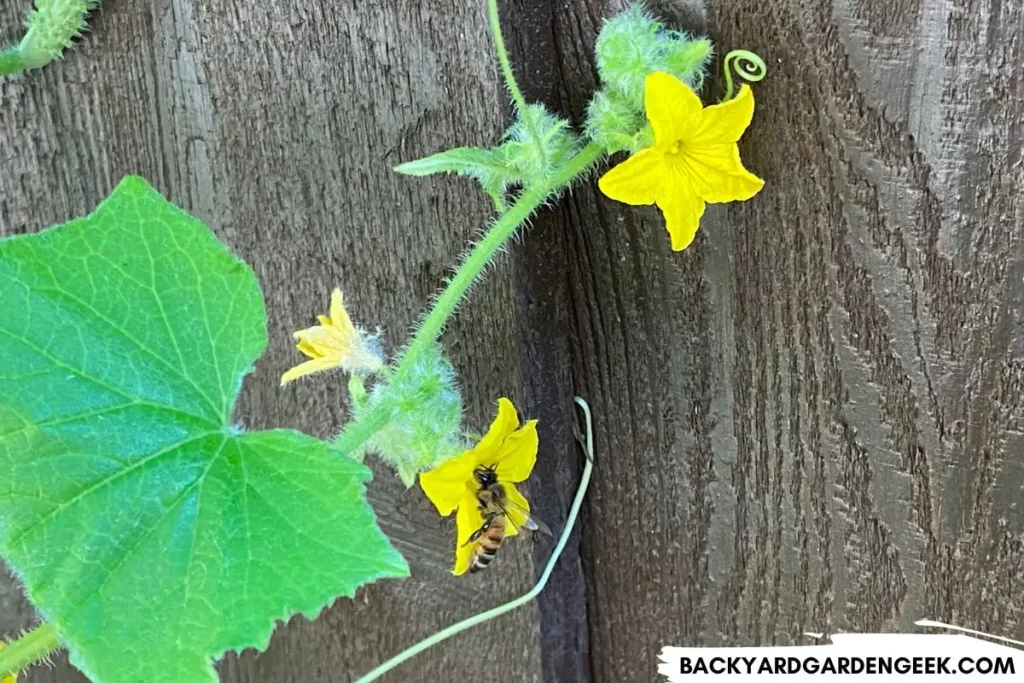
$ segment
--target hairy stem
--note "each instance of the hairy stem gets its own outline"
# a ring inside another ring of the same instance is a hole
[[[603,147],[592,142],[582,150],[548,181],[540,186],[523,191],[517,200],[492,226],[483,239],[474,246],[435,303],[433,307],[400,359],[396,373],[400,376],[411,368],[423,352],[435,343],[446,323],[474,281],[512,235],[550,195],[572,182],[576,177],[590,169],[604,154]]]
[[[0,678],[10,675],[41,661],[60,648],[61,644],[56,631],[50,624],[44,623],[34,629],[24,634],[21,638],[7,643],[0,652]]]
[[[11,75],[17,74],[24,70],[24,66],[22,62],[19,50],[16,46],[0,51],[0,76]]]
[[[474,246],[439,297],[399,360],[392,377],[400,377],[414,367],[420,356],[434,344],[470,287],[509,239],[543,202],[591,168],[604,154],[603,148],[594,142],[584,148],[546,182],[534,188],[524,190],[517,200],[491,227],[483,239]],[[349,455],[353,454],[372,436],[387,425],[392,416],[387,402],[381,402],[348,424],[332,444],[333,448]]]
[[[345,428],[331,444],[332,448],[340,451],[346,455],[351,456],[369,439],[377,432],[385,427],[391,419],[391,407],[386,401],[372,406],[357,419],[346,424]]]
[[[507,208],[500,198],[495,198],[495,204],[500,216],[481,241],[476,244],[466,257],[435,303],[398,361],[393,377],[401,377],[413,367],[425,351],[434,345],[447,322],[472,285],[508,240],[542,203],[586,172],[605,155],[604,147],[591,142],[563,166],[537,185],[524,189],[513,205]],[[534,143],[542,147],[526,111],[526,102],[515,80],[500,27],[497,0],[487,0],[489,17],[497,54],[507,86],[515,102],[520,116],[529,128]],[[333,447],[347,454],[355,453],[363,444],[390,421],[391,415],[379,405],[375,410],[350,423],[333,443]]]
[[[464,620],[430,636],[392,658],[357,680],[355,683],[370,683],[425,650],[461,632],[518,608],[537,597],[546,585],[573,529],[587,491],[593,469],[593,437],[592,418],[589,407],[584,399],[576,396],[575,400],[584,411],[586,426],[586,438],[585,449],[587,457],[581,480],[564,528],[557,544],[537,584],[525,595],[492,609]]]

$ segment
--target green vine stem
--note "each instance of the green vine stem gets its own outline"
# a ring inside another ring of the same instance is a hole
[[[497,55],[506,84],[519,112],[524,113],[527,107],[525,99],[520,90],[514,76],[501,30],[497,0],[488,0],[488,16]]]
[[[576,396],[575,401],[583,410],[586,430],[585,445],[586,461],[580,483],[564,528],[557,544],[539,580],[529,592],[518,598],[464,620],[430,636],[392,658],[358,679],[355,683],[370,683],[427,649],[474,626],[481,624],[523,606],[538,596],[545,587],[574,527],[588,488],[594,464],[592,415],[588,404],[583,398]]]
[[[733,70],[739,78],[748,82],[757,82],[763,79],[767,72],[767,67],[762,58],[755,53],[745,50],[733,50],[726,55],[723,61],[723,70],[726,83],[726,93],[723,102],[732,99],[736,93],[732,76]]]
[[[359,419],[348,422],[343,430],[331,444],[332,448],[350,457],[354,457],[360,447],[369,439],[388,424],[392,417],[389,406],[382,404],[378,404],[368,409]]]
[[[62,647],[56,631],[51,625],[44,623],[15,640],[7,643],[0,653],[0,678],[17,673],[21,670],[45,658]]]
[[[393,378],[403,377],[414,367],[425,351],[432,347],[470,288],[489,264],[522,224],[552,195],[563,189],[592,168],[605,154],[604,147],[592,142],[582,149],[544,182],[523,191],[511,206],[495,205],[501,215],[492,225],[482,240],[471,249],[436,301],[400,357]],[[379,409],[349,424],[333,443],[333,447],[347,454],[355,453],[366,441],[387,424],[392,416]],[[497,0],[487,0],[489,17],[497,55],[508,88],[521,115],[529,126],[530,120],[525,115],[526,103],[514,77],[501,31],[498,14]]]
[[[396,375],[401,376],[412,367],[423,352],[432,345],[440,335],[445,325],[468,290],[506,242],[515,232],[550,195],[568,185],[580,175],[588,171],[604,154],[603,148],[594,142],[585,147],[548,181],[541,186],[523,191],[517,200],[492,226],[483,239],[474,246],[433,306],[399,361]]]
[[[392,377],[401,377],[412,369],[425,351],[431,348],[469,289],[507,241],[535,210],[552,195],[570,184],[581,175],[589,171],[605,154],[603,146],[590,142],[547,182],[536,188],[524,190],[515,203],[495,221],[482,240],[473,247],[438,298],[401,356]],[[356,453],[360,447],[378,431],[386,426],[392,417],[385,406],[379,405],[360,418],[349,423],[332,444],[333,448],[348,455]]]

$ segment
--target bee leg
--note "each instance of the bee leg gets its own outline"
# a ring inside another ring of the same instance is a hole
[[[493,514],[486,517],[482,526],[477,530],[473,532],[467,541],[463,546],[469,545],[477,541],[483,534],[487,532],[493,523],[494,519],[494,515]]]

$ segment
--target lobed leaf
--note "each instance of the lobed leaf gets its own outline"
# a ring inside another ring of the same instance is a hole
[[[142,179],[129,176],[92,215],[34,235],[0,240],[0,497],[0,552],[24,583],[30,599],[70,649],[72,662],[98,683],[216,681],[212,661],[226,651],[266,646],[276,621],[300,613],[312,617],[334,599],[378,578],[408,575],[408,567],[381,532],[364,497],[369,471],[316,439],[290,430],[247,432],[229,422],[242,379],[267,344],[263,298],[253,272],[219,243],[206,227],[166,201]]]

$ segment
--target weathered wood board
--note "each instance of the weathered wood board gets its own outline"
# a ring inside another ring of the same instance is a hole
[[[743,47],[764,56],[772,72],[756,89],[759,105],[752,130],[741,145],[748,167],[768,180],[766,190],[748,204],[710,211],[696,249],[672,256],[654,211],[626,211],[583,190],[568,203],[576,383],[601,416],[600,463],[583,541],[593,677],[598,681],[650,680],[651,663],[662,644],[804,644],[803,631],[900,630],[925,617],[1021,639],[1024,635],[1024,513],[1020,506],[1024,476],[1021,403],[1024,203],[1019,192],[1022,172],[1024,12],[1016,3],[846,0],[825,3],[740,1],[685,8],[661,1],[649,5],[664,16],[702,17],[724,50]],[[606,4],[589,2],[587,9],[561,13],[555,29],[572,110],[579,110],[590,87],[589,48]]]
[[[673,255],[656,211],[615,205],[584,184],[537,217],[527,237],[474,293],[445,338],[463,379],[470,422],[485,427],[494,396],[508,394],[541,423],[542,455],[530,490],[541,515],[559,529],[580,468],[571,437],[573,393],[587,395],[598,418],[599,463],[581,531],[539,604],[449,641],[389,677],[392,681],[470,680],[500,660],[509,680],[655,681],[656,652],[665,644],[783,644],[804,642],[803,631],[906,630],[916,618],[934,618],[1024,640],[1024,415],[1022,409],[1024,173],[1024,9],[1017,4],[982,0],[863,0],[682,3],[658,0],[648,6],[677,25],[710,33],[721,49],[751,48],[767,59],[771,75],[757,87],[758,114],[741,147],[747,166],[767,180],[766,190],[748,204],[710,209],[695,248]],[[308,323],[336,284],[344,288],[357,316],[398,343],[461,249],[490,216],[487,203],[464,180],[424,181],[394,176],[391,165],[444,147],[493,142],[508,112],[491,51],[482,1],[464,0],[249,4],[164,0],[136,4],[110,0],[94,21],[92,33],[65,62],[0,85],[0,233],[30,232],[90,210],[126,172],[139,173],[202,219],[254,266],[267,293],[272,345],[245,386],[239,417],[249,427],[292,426],[326,437],[344,414],[341,385],[312,380],[282,392],[275,379],[294,360],[288,332]],[[413,562],[414,578],[373,587],[311,623],[298,619],[278,631],[267,654],[232,656],[220,666],[225,681],[344,681],[441,626],[523,591],[550,551],[550,540],[514,543],[496,570],[470,582],[447,576],[453,525],[439,521],[424,499],[381,470],[370,488],[386,529]],[[592,46],[602,18],[626,6],[618,0],[513,0],[505,8],[513,59],[529,95],[578,120],[594,83]],[[31,610],[9,582],[0,587],[0,635],[31,624]],[[24,676],[27,681],[81,681],[61,660]],[[15,40],[25,7],[0,6],[0,39]]]

